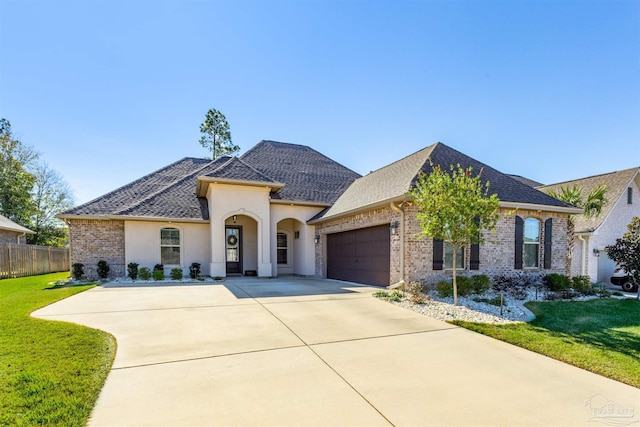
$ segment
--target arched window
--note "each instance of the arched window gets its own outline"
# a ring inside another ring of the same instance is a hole
[[[288,237],[287,233],[283,232],[277,232],[277,264],[281,265],[288,264]]]
[[[181,253],[180,230],[176,228],[162,228],[160,231],[161,255],[161,263],[164,265],[181,265]]]
[[[523,260],[524,268],[537,268],[539,265],[540,227],[540,221],[534,218],[527,218],[524,222]]]

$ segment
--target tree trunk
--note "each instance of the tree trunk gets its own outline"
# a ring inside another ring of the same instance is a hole
[[[575,234],[574,229],[575,229],[573,221],[571,217],[568,218],[567,243],[567,250],[566,263],[567,261],[565,272],[566,276],[571,277],[572,260],[573,256],[574,244]]]
[[[452,260],[453,274],[452,276],[454,304],[456,307],[458,304],[457,282],[456,280],[456,267],[457,249],[457,245],[452,244],[452,249],[453,253]]]

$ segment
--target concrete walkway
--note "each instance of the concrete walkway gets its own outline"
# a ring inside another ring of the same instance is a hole
[[[374,289],[335,281],[293,278],[277,279],[238,278],[225,280],[224,284],[163,284],[159,285],[107,284],[56,303],[33,313],[36,317],[73,322],[108,331],[116,337],[118,345],[117,357],[90,420],[90,426],[444,426],[569,426],[637,423],[640,416],[640,390],[496,340],[408,311],[370,296]]]

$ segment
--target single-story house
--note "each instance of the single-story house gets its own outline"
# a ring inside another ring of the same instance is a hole
[[[35,232],[29,229],[18,224],[2,215],[0,215],[0,243],[5,244],[26,244],[26,234],[35,234]]]
[[[574,248],[572,253],[571,270],[571,275],[588,275],[593,282],[599,282],[610,283],[610,278],[615,268],[615,263],[607,256],[605,247],[611,245],[627,231],[627,226],[635,216],[640,217],[640,166],[628,169],[549,185],[535,187],[544,192],[551,190],[557,191],[561,188],[577,186],[582,189],[584,197],[600,184],[607,186],[606,202],[599,216],[595,217],[587,217],[581,214],[574,217]]]
[[[448,168],[452,163],[481,170],[483,179],[490,181],[490,190],[500,197],[500,219],[495,230],[488,233],[485,244],[462,249],[457,255],[461,272],[492,274],[526,272],[564,272],[566,264],[567,217],[580,211],[522,183],[441,143],[434,144],[363,177],[306,146],[263,140],[240,157],[224,157],[214,160],[185,158],[96,199],[58,215],[69,224],[72,263],[82,262],[89,276],[94,275],[97,261],[104,258],[115,276],[125,276],[127,263],[133,262],[149,267],[161,262],[166,269],[181,268],[186,272],[192,262],[201,263],[203,275],[222,276],[256,273],[263,278],[289,274],[331,278],[384,286],[403,280],[433,281],[450,273],[452,252],[446,242],[420,238],[415,208],[406,194],[421,171],[429,174],[431,163]]]

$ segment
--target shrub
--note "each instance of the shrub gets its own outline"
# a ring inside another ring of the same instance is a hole
[[[419,304],[424,302],[426,298],[424,294],[424,287],[422,283],[417,281],[414,281],[404,286],[405,291],[411,294],[410,300],[414,303]]]
[[[463,276],[459,276],[457,279],[457,286],[458,296],[464,297],[470,295],[474,293],[474,288],[473,283],[470,277]]]
[[[483,294],[487,292],[491,287],[491,282],[488,276],[483,274],[481,275],[477,275],[471,276],[471,280],[473,288],[474,294]]]
[[[80,263],[76,263],[72,264],[72,276],[74,280],[80,280],[84,274],[84,264]]]
[[[491,287],[494,291],[501,293],[507,293],[517,299],[522,300],[526,299],[528,295],[528,289],[534,286],[538,286],[542,280],[542,274],[538,273],[530,273],[518,272],[514,274],[505,274],[493,276]]]
[[[163,271],[164,273],[164,265],[162,264],[156,264],[153,269],[153,271]]]
[[[437,292],[439,297],[444,298],[453,296],[453,289],[452,282],[444,280],[439,282],[438,282],[436,286]]]
[[[170,273],[170,276],[172,280],[182,280],[183,276],[183,272],[181,268],[173,268]]]
[[[580,293],[584,295],[592,295],[596,294],[596,290],[592,284],[589,276],[574,276],[571,280],[571,286],[575,291]]]
[[[103,260],[99,260],[97,264],[97,271],[96,269],[98,276],[102,279],[106,279],[108,276],[110,269],[110,268],[107,262]]]
[[[566,276],[561,274],[551,273],[544,276],[542,280],[544,285],[549,291],[556,292],[560,292],[568,289],[571,287],[571,283],[570,279]]]
[[[138,274],[141,280],[149,280],[151,277],[151,271],[150,269],[146,267],[141,267],[138,273]]]
[[[191,279],[195,279],[199,277],[200,275],[200,270],[201,264],[199,263],[193,262],[195,263],[192,263],[189,269],[190,271],[190,277]]]
[[[153,280],[157,281],[164,280],[164,271],[162,270],[155,270],[154,268],[154,271],[152,273]]]
[[[137,263],[133,263],[133,262],[128,264],[127,269],[127,276],[133,280],[136,280],[138,276],[138,268],[139,264]]]
[[[385,290],[380,290],[373,293],[373,296],[379,298],[384,299],[388,301],[399,302],[402,300],[403,296],[402,292],[398,290],[393,290],[389,291]]]

